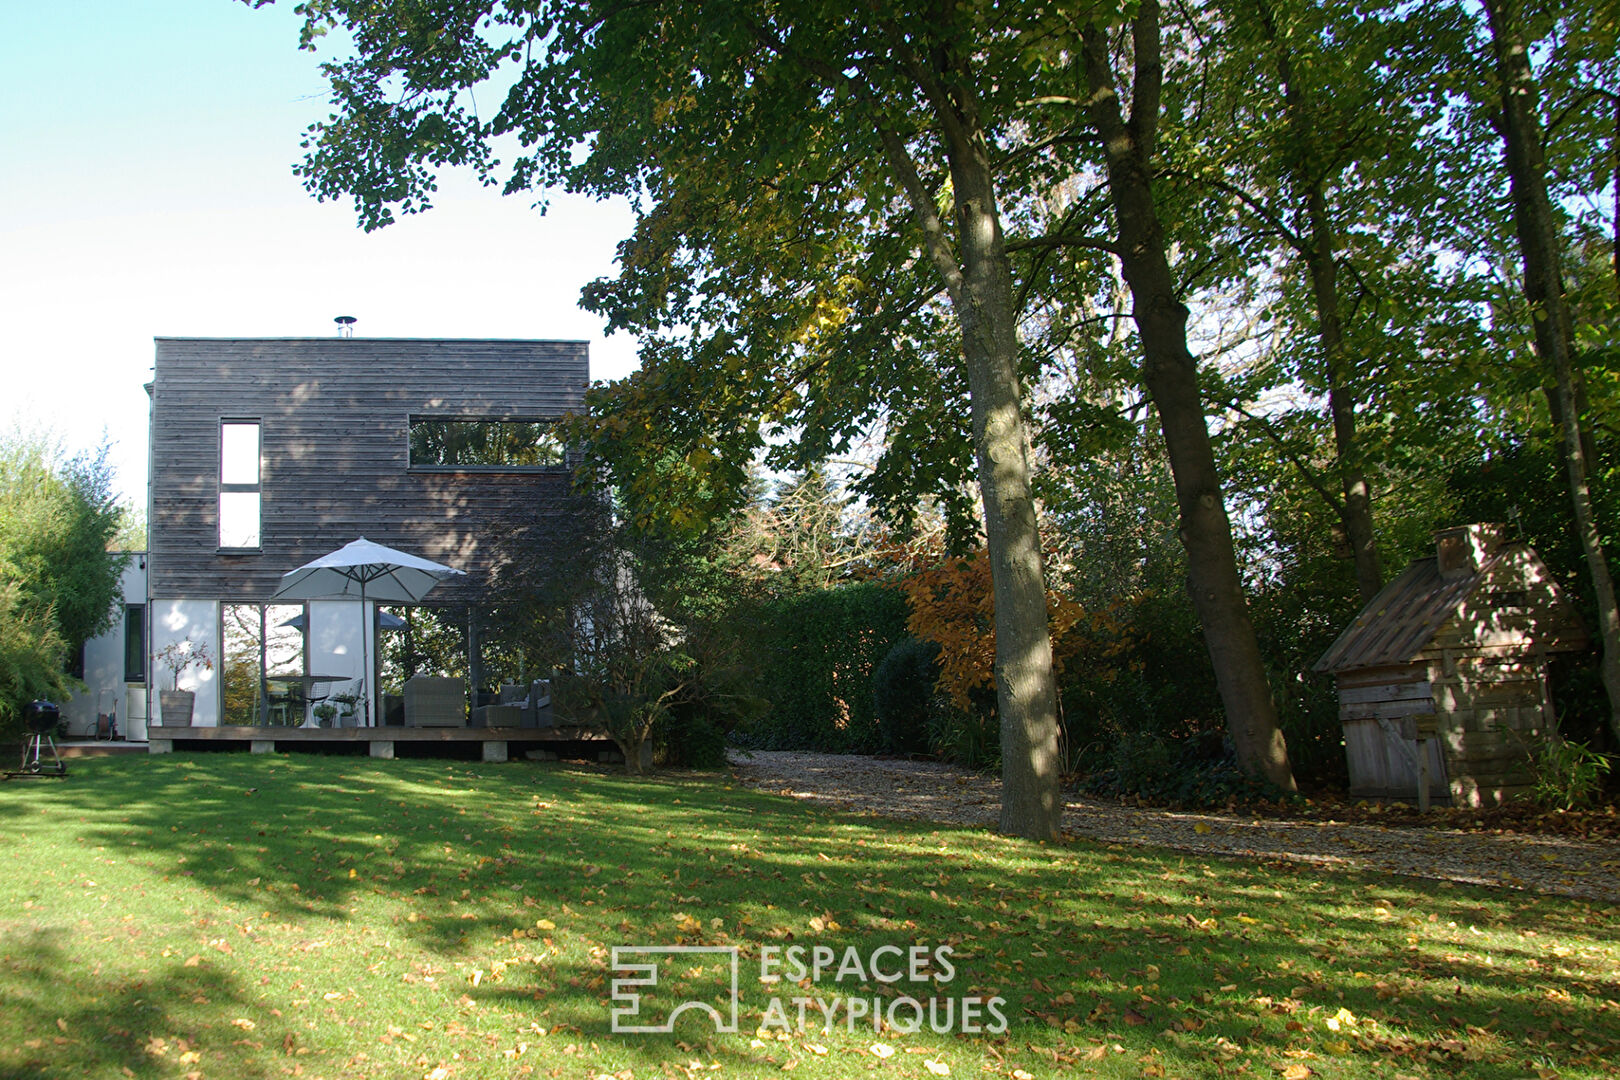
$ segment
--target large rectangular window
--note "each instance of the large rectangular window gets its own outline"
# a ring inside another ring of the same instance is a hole
[[[223,604],[221,608],[223,650],[220,667],[223,713],[222,724],[249,725],[265,722],[295,726],[304,722],[301,678],[305,669],[305,612],[302,605]]]
[[[145,604],[127,604],[125,608],[124,627],[124,678],[126,683],[146,683],[146,671]]]
[[[219,544],[222,549],[258,549],[261,545],[261,452],[260,425],[257,420],[222,420],[220,427]]]
[[[554,468],[565,464],[564,448],[557,439],[551,422],[542,420],[411,417],[410,422],[410,466],[417,467],[512,469]]]

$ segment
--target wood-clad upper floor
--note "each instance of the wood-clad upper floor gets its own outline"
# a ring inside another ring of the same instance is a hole
[[[501,541],[524,535],[535,542],[562,531],[573,505],[567,468],[446,468],[411,464],[410,433],[412,419],[549,421],[582,407],[589,377],[587,343],[575,341],[331,338],[310,339],[157,339],[151,404],[150,535],[150,595],[248,602],[268,599],[285,572],[361,536],[467,570],[468,584],[439,598],[477,590],[500,555]],[[258,545],[250,550],[221,548],[222,426],[232,421],[257,423],[259,436]]]

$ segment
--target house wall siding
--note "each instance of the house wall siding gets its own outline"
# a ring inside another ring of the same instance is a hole
[[[158,339],[153,384],[149,576],[151,595],[240,602],[267,600],[285,572],[360,536],[468,570],[467,583],[436,590],[435,601],[454,602],[475,595],[499,556],[496,540],[519,533],[541,538],[559,528],[573,505],[567,473],[411,470],[408,461],[408,419],[414,415],[551,419],[582,407],[589,374],[585,342],[376,339],[325,339]],[[251,553],[220,552],[218,545],[219,421],[225,418],[259,419],[261,425],[261,549]]]

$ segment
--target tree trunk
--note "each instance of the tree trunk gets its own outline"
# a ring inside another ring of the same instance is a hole
[[[1313,140],[1327,134],[1310,130],[1310,113],[1285,44],[1278,33],[1269,7],[1263,2],[1258,5],[1261,24],[1274,49],[1292,147],[1290,168],[1298,185],[1305,190],[1309,237],[1292,239],[1308,268],[1316,311],[1342,500],[1336,508],[1352,552],[1361,603],[1369,603],[1382,588],[1383,576],[1373,529],[1370,492],[1356,435],[1355,400],[1347,385],[1335,237],[1326,203],[1323,178],[1313,174],[1307,164],[1316,156],[1306,152]]]
[[[975,452],[991,565],[996,643],[996,674],[1003,780],[1000,831],[1037,839],[1056,839],[1061,829],[1059,729],[1042,552],[1031,487],[1028,440],[1022,415],[1010,270],[986,168],[955,168],[967,303],[960,313],[970,389]],[[984,182],[982,193],[966,194],[962,175],[974,173]]]
[[[970,393],[974,447],[991,565],[996,643],[995,671],[1002,757],[1001,832],[1033,839],[1057,839],[1061,834],[1059,729],[1042,551],[1031,486],[1028,437],[1022,413],[1014,292],[994,184],[994,166],[973,87],[971,62],[941,48],[911,70],[928,99],[947,153],[955,202],[957,246],[952,252],[931,193],[921,182],[905,146],[894,132],[880,128],[888,158],[919,222],[928,255],[945,284],[960,327]]]
[[[1093,24],[1083,31],[1083,49],[1090,92],[1088,111],[1105,145],[1111,201],[1116,215],[1123,272],[1132,293],[1135,320],[1144,351],[1143,380],[1160,418],[1180,511],[1180,535],[1188,557],[1189,587],[1202,627],[1240,764],[1246,772],[1293,791],[1295,784],[1237,570],[1235,552],[1201,400],[1196,363],[1186,344],[1187,310],[1177,296],[1151,186],[1149,165],[1159,105],[1160,49],[1157,3],[1144,0],[1133,25],[1136,70],[1130,122],[1123,120],[1105,31]]]
[[[1371,601],[1383,587],[1383,576],[1373,528],[1370,493],[1356,435],[1354,398],[1346,384],[1343,336],[1332,235],[1320,182],[1312,182],[1307,201],[1312,233],[1312,250],[1307,260],[1313,288],[1335,446],[1337,470],[1341,484],[1342,501],[1338,511],[1352,549],[1359,594],[1363,605]]]
[[[1620,614],[1617,610],[1613,584],[1593,514],[1573,347],[1573,334],[1559,267],[1559,235],[1546,185],[1545,167],[1538,114],[1538,94],[1514,0],[1483,0],[1490,28],[1502,107],[1501,126],[1516,231],[1524,264],[1523,290],[1532,312],[1534,346],[1554,374],[1565,462],[1576,525],[1595,592],[1602,643],[1601,675],[1609,698],[1611,732],[1620,741]]]

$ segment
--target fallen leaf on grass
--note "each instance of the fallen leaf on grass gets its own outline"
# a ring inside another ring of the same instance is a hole
[[[950,1074],[950,1068],[948,1064],[942,1061],[934,1060],[925,1060],[924,1064],[929,1073],[938,1076],[946,1076]]]
[[[894,1048],[886,1044],[878,1043],[869,1047],[869,1052],[880,1059],[886,1059],[894,1055]]]

